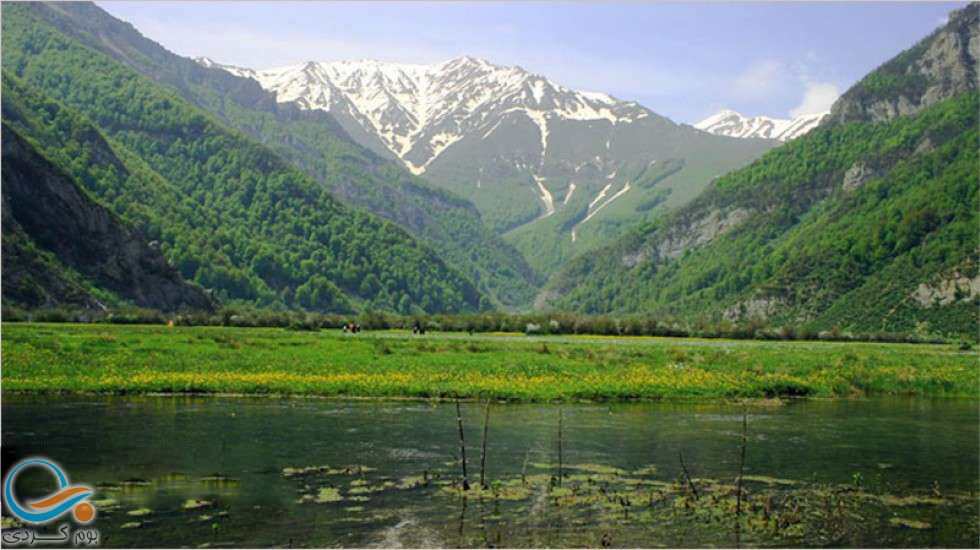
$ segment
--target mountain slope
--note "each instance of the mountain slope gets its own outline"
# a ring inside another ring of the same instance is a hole
[[[465,56],[442,63],[427,65],[397,64],[372,61],[313,62],[261,71],[219,64],[207,58],[197,59],[202,65],[221,68],[236,75],[252,78],[266,89],[276,92],[278,102],[295,102],[306,109],[329,111],[342,121],[353,121],[405,164],[413,173],[420,174],[448,147],[466,135],[487,130],[497,123],[501,112],[541,113],[531,116],[539,126],[543,147],[547,146],[548,132],[543,118],[562,120],[606,120],[614,124],[647,117],[650,113],[636,104],[619,101],[605,94],[573,91],[516,67],[497,66],[480,59]]]
[[[980,294],[980,276],[977,271],[978,237],[978,127],[976,82],[963,67],[977,63],[978,4],[954,13],[948,25],[896,59],[906,60],[906,78],[920,83],[922,90],[942,88],[950,93],[916,96],[916,115],[883,114],[882,105],[908,93],[895,89],[879,96],[865,86],[882,78],[875,72],[844,94],[832,110],[833,115],[823,126],[766,154],[752,165],[722,177],[690,205],[626,237],[599,253],[581,258],[558,276],[542,299],[563,308],[600,312],[634,311],[704,320],[763,318],[775,323],[809,323],[816,327],[864,330],[927,330],[975,336]],[[950,33],[959,35],[960,51],[943,57],[949,65],[917,64],[914,59],[927,59],[948,48]],[[866,110],[855,109],[855,97],[861,98]],[[894,68],[894,59],[878,71]]]
[[[222,296],[267,305],[284,305],[322,311],[349,311],[356,306],[410,311],[472,311],[481,307],[481,296],[471,283],[398,227],[340,204],[318,184],[282,160],[273,152],[223,124],[169,90],[68,37],[34,15],[37,5],[3,4],[4,120],[21,135],[33,139],[46,157],[60,160],[87,190],[150,238],[161,242],[161,250],[186,278],[218,290]],[[125,172],[93,155],[89,136],[104,134],[114,153],[126,166]]]
[[[37,152],[33,146],[4,124],[2,128],[3,270],[3,298],[5,303],[29,308],[68,305],[86,308],[99,308],[128,301],[136,305],[171,312],[182,310],[208,310],[212,308],[210,300],[200,288],[185,283],[174,268],[169,265],[157,249],[103,207],[92,201],[69,176]],[[94,155],[112,155],[107,147],[93,150]]]
[[[784,142],[801,136],[817,127],[823,120],[829,116],[829,112],[800,115],[791,119],[780,119],[763,116],[746,117],[734,111],[725,109],[695,124],[694,127],[716,135],[721,135],[742,138],[760,138],[775,139]]]
[[[472,200],[489,225],[517,246],[535,269],[547,275],[571,257],[619,235],[623,229],[656,214],[650,209],[636,209],[670,193],[662,207],[675,207],[690,199],[714,177],[758,157],[776,143],[768,140],[737,140],[709,134],[672,122],[633,102],[618,100],[604,93],[574,91],[517,67],[498,66],[479,59],[463,57],[432,65],[390,64],[372,61],[326,63],[314,62],[264,71],[221,65],[203,57],[199,63],[253,79],[265,88],[277,92],[277,101],[331,113],[353,139],[381,154],[400,159],[404,166],[446,189]],[[657,182],[639,186],[639,180],[654,163],[682,162],[681,167]]]
[[[977,61],[980,56],[980,37],[977,30],[980,8],[975,2],[951,14],[948,22],[912,47],[882,65],[842,95],[832,107],[830,116],[825,124],[842,124],[854,121],[889,121],[897,116],[913,114],[942,100],[975,90],[977,86]]]
[[[241,78],[176,55],[144,37],[130,25],[114,18],[90,3],[65,4],[34,4],[32,14],[91,48],[97,50],[171,89],[181,97],[220,118],[224,123],[241,131],[267,146],[330,190],[333,195],[349,205],[361,208],[396,223],[430,246],[450,265],[460,270],[496,305],[513,307],[529,303],[541,281],[517,250],[486,227],[479,213],[471,203],[406,172],[387,156],[373,153],[354,142],[329,113],[302,109],[293,104],[276,102],[273,94],[262,89],[251,79]]]

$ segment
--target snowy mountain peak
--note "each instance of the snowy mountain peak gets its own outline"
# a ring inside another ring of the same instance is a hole
[[[606,121],[611,124],[627,123],[650,115],[649,111],[632,102],[621,101],[603,93],[571,90],[516,66],[500,66],[472,56],[462,56],[439,63],[429,64],[390,63],[373,60],[313,62],[265,70],[254,70],[217,64],[208,58],[197,58],[198,63],[256,80],[262,87],[275,92],[279,102],[295,102],[302,108],[328,111],[342,119],[352,119],[366,132],[373,135],[414,173],[422,173],[442,152],[465,136],[479,134],[486,138],[505,115],[522,114],[539,129],[542,159],[548,144],[549,125],[553,120]]]
[[[765,138],[786,141],[797,138],[815,128],[829,115],[829,111],[818,113],[801,115],[791,119],[779,119],[762,116],[746,117],[733,110],[725,109],[697,123],[693,127],[718,135],[742,138]]]
[[[209,68],[218,66],[218,64],[208,57],[204,56],[194,58],[194,61],[203,66]]]

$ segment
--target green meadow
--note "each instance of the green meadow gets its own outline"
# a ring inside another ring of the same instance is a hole
[[[193,327],[72,324],[4,323],[2,334],[2,388],[6,391],[49,392],[294,394],[328,396],[444,398],[489,398],[524,401],[658,399],[712,399],[794,397],[847,398],[882,394],[978,398],[978,357],[976,351],[962,351],[951,345],[732,340],[632,337],[429,334],[419,337],[403,331],[363,332],[354,336],[333,330],[303,332],[274,328]]]

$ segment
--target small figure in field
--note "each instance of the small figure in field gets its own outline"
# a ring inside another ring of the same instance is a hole
[[[419,320],[415,320],[413,327],[413,334],[417,334],[424,335],[425,333],[425,328]]]
[[[343,327],[343,332],[346,333],[357,334],[361,329],[360,325],[352,321],[347,323]]]

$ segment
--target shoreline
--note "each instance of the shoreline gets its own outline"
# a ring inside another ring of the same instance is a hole
[[[761,397],[732,398],[720,397],[695,398],[687,397],[651,397],[596,399],[523,400],[493,397],[488,400],[495,405],[606,405],[658,403],[745,406],[756,408],[784,407],[807,402],[863,401],[893,399],[951,401],[980,401],[980,397],[961,395],[878,394],[861,396]],[[464,403],[486,404],[488,398],[475,396],[445,397],[348,395],[344,394],[324,395],[312,393],[233,392],[223,392],[97,391],[79,391],[48,389],[32,390],[4,389],[0,380],[0,395],[40,396],[127,397],[180,398],[256,399],[343,401],[383,402],[407,402],[440,404]]]

